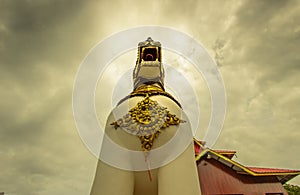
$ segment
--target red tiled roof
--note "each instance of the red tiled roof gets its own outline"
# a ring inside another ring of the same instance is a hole
[[[224,156],[225,156],[230,159],[236,154],[236,151],[232,150],[212,150],[214,151]],[[194,140],[194,146],[195,154],[196,156],[200,154],[203,150],[204,149],[202,144],[204,144],[200,142],[202,141],[199,141],[195,139]]]
[[[214,150],[215,152],[223,154],[221,153],[236,153],[236,151],[232,150]]]
[[[228,157],[226,158],[232,159],[232,158],[236,153],[236,151],[230,150],[213,150],[216,152],[222,155]]]
[[[196,155],[200,154],[203,150],[203,149],[198,143],[194,142],[194,146],[195,154]]]
[[[250,170],[256,173],[299,173],[299,170],[282,169],[274,168],[269,168],[253,167],[246,167]]]

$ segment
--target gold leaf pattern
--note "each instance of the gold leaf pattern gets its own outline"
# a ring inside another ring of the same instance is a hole
[[[127,132],[138,136],[141,142],[143,151],[148,151],[152,148],[155,137],[156,139],[163,128],[164,129],[172,125],[178,125],[182,122],[186,122],[181,120],[175,115],[170,113],[166,108],[159,105],[157,101],[150,100],[148,93],[145,98],[141,101],[137,103],[137,104],[134,108],[130,109],[128,113],[121,118],[114,122],[110,124],[115,126],[114,128],[122,127]]]

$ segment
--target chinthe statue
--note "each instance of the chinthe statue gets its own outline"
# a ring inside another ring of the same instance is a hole
[[[129,157],[128,163],[132,163],[133,170],[125,170],[111,165],[99,160],[93,184],[91,191],[91,195],[201,195],[195,159],[193,138],[189,121],[180,104],[172,95],[165,91],[164,80],[165,75],[162,62],[161,43],[153,41],[150,37],[147,40],[138,44],[138,54],[136,63],[133,74],[133,90],[128,96],[124,97],[112,111],[107,120],[105,130],[105,134],[115,143],[127,150],[134,151],[140,151],[143,155],[144,160],[142,164],[147,168],[140,170],[135,167],[134,158]],[[161,166],[150,167],[156,159],[150,159],[153,152],[172,144],[172,140],[177,142],[174,148],[168,149],[170,152],[166,151],[156,156]],[[181,138],[175,139],[173,138],[181,135],[179,131],[189,134],[187,140],[187,145],[181,144]],[[177,150],[177,147],[183,147],[178,154],[171,158],[171,150]],[[114,155],[114,151],[111,151],[111,155]]]

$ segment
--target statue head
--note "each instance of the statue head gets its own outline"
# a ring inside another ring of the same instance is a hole
[[[134,90],[143,85],[155,84],[159,85],[164,91],[164,71],[163,66],[161,62],[162,57],[161,54],[161,46],[160,42],[157,42],[153,41],[149,36],[146,41],[140,42],[138,45],[138,50],[137,59],[135,67],[133,74]]]

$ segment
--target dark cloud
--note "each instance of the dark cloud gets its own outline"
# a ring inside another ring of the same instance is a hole
[[[262,166],[281,167],[285,167],[295,169],[299,169],[299,164],[294,162],[300,160],[296,157],[294,152],[286,152],[299,146],[296,141],[300,135],[296,128],[299,124],[299,103],[299,90],[297,86],[299,81],[299,57],[297,53],[299,52],[299,29],[296,19],[300,17],[299,12],[299,7],[295,1],[278,1],[274,4],[267,1],[260,2],[246,1],[239,7],[234,15],[234,20],[221,38],[227,42],[224,46],[217,41],[215,49],[217,61],[223,65],[222,70],[227,89],[228,101],[228,107],[227,116],[224,129],[218,144],[223,145],[227,145],[231,148],[238,148],[239,152],[239,160],[245,164]],[[295,159],[290,163],[286,163],[286,159]]]

